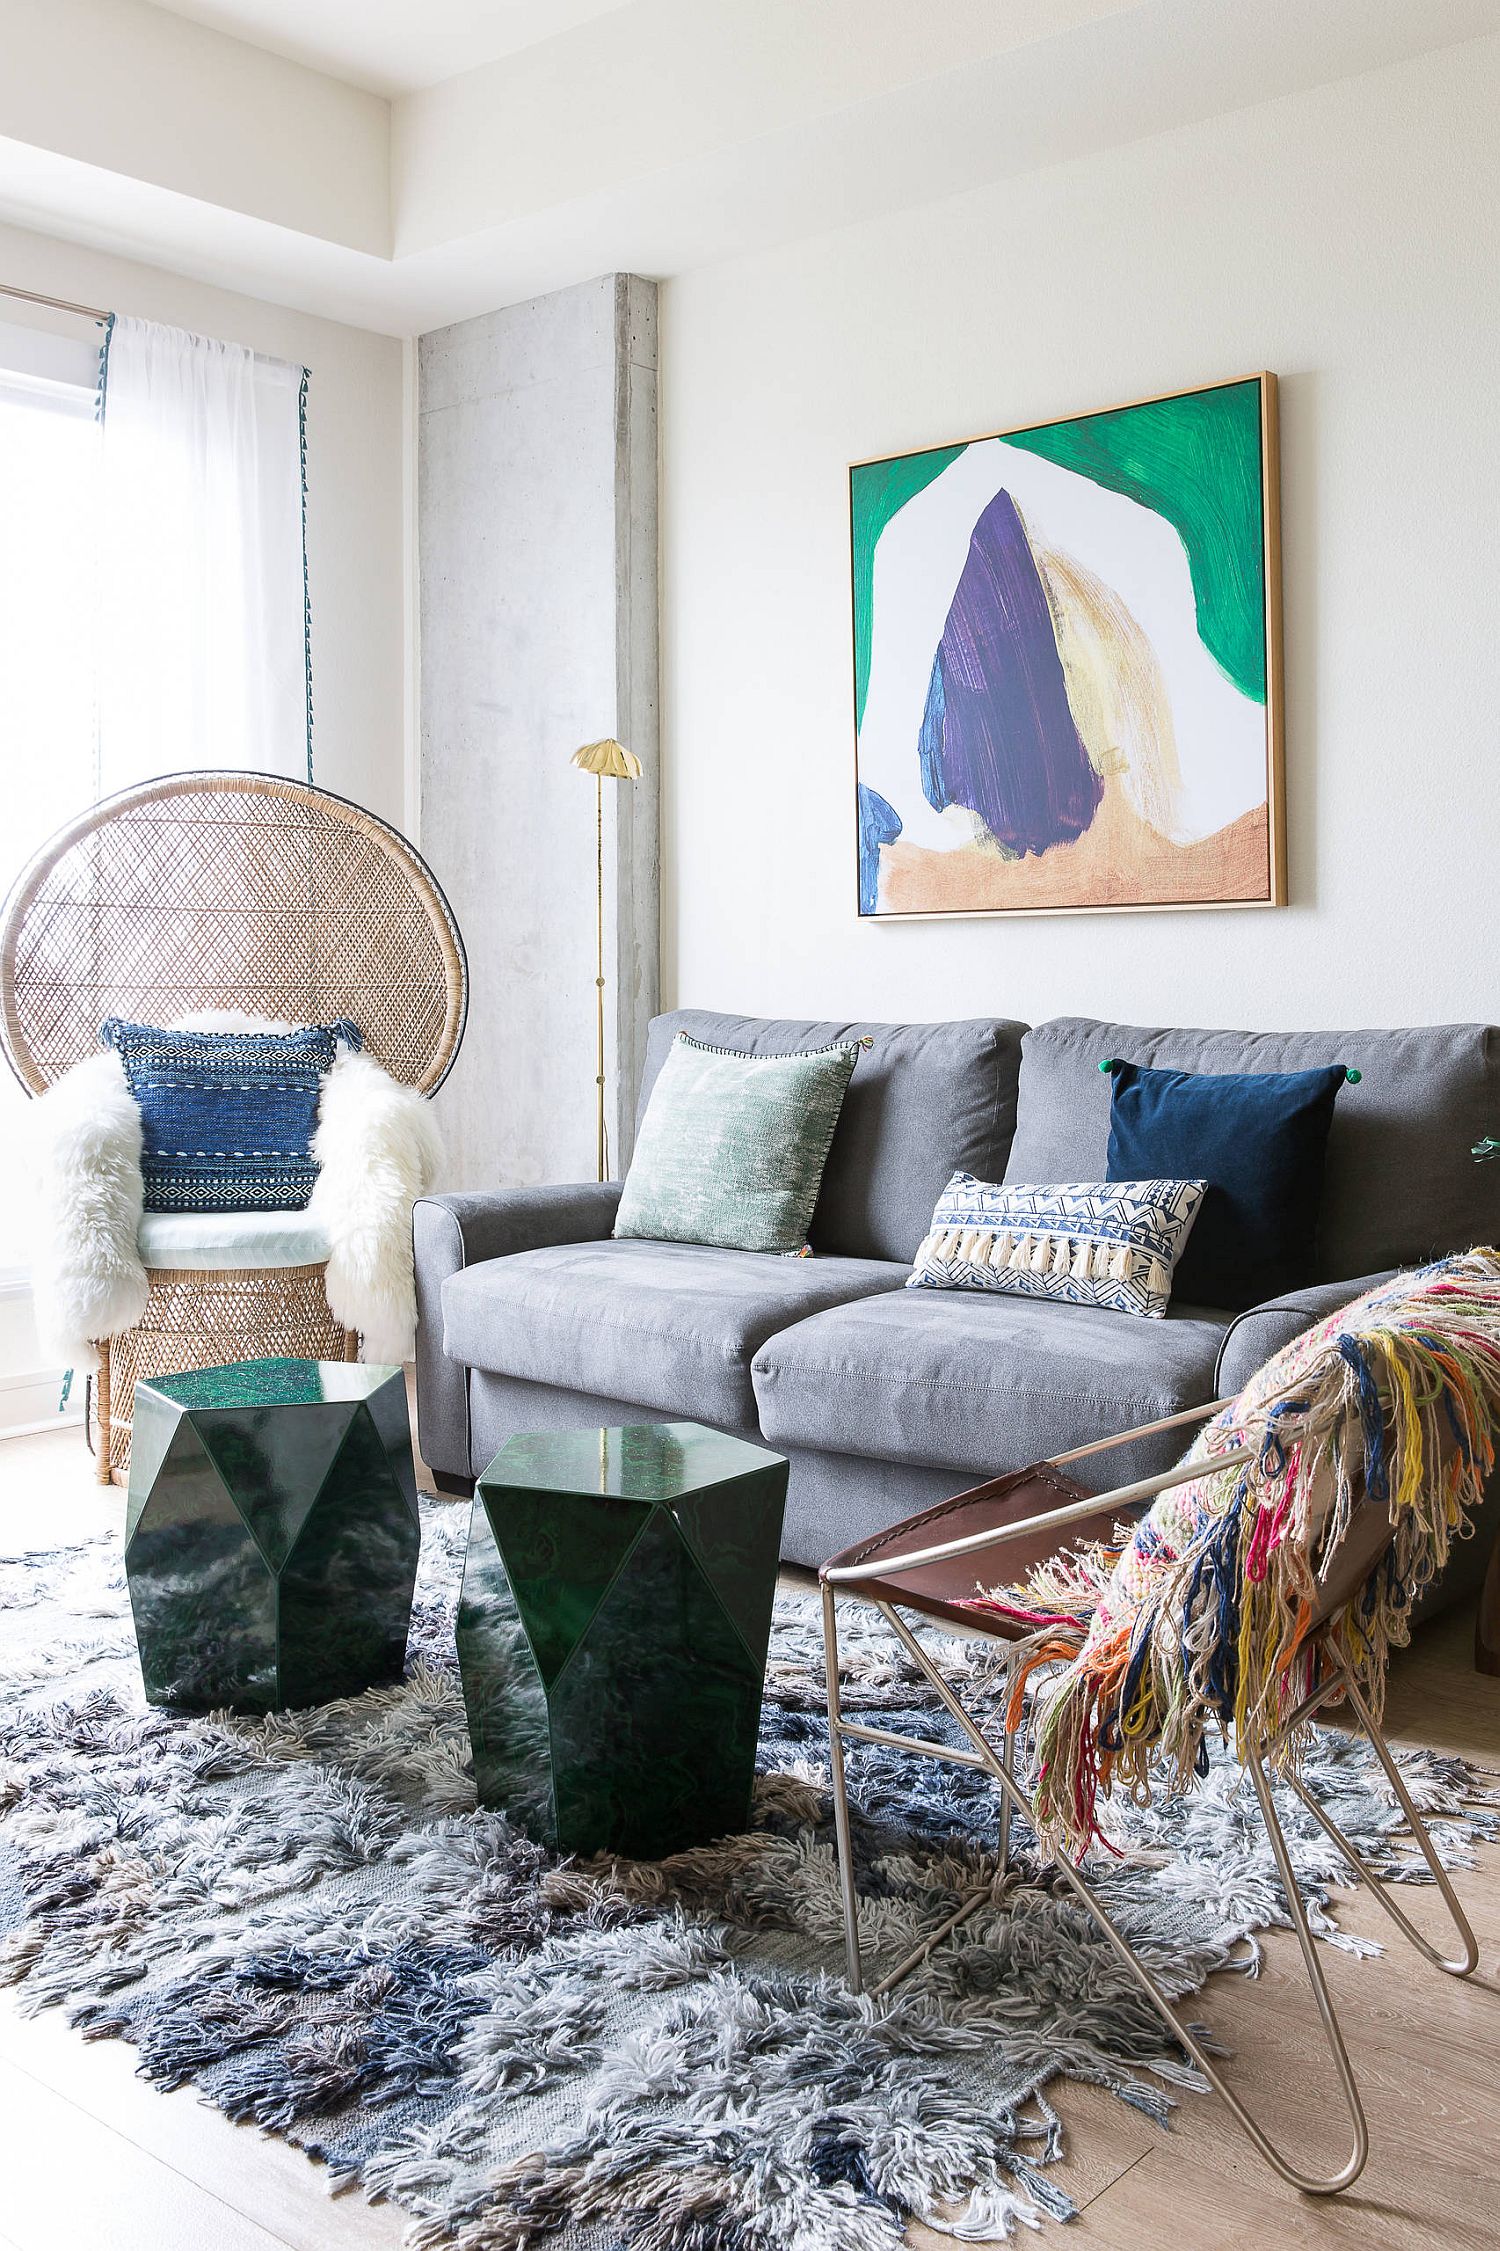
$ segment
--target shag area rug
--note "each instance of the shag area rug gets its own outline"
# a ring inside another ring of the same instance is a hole
[[[980,1912],[884,2008],[851,1997],[843,1983],[817,1613],[810,1595],[778,1603],[752,1831],[660,1864],[559,1862],[475,1802],[451,1633],[467,1510],[430,1504],[405,1684],[324,1708],[252,1720],[174,1717],[143,1705],[117,1537],[0,1563],[0,1971],[28,2011],[61,2005],[86,2037],[127,2038],[145,2075],[283,2135],[327,2162],[331,2182],[401,2203],[420,2251],[892,2251],[910,2214],[967,2241],[996,2240],[1072,2208],[1047,2174],[1063,2136],[1049,2095],[1065,2077],[1100,2083],[1166,2126],[1178,2093],[1198,2083],[1081,1909],[1038,1868],[1023,1829],[1023,1879],[1003,1910]],[[1120,1814],[1128,1857],[1099,1871],[1106,1901],[1176,1998],[1196,1992],[1215,1969],[1256,1970],[1259,1932],[1286,1919],[1269,1848],[1239,1770],[1221,1756],[1193,1796]],[[994,1867],[995,1803],[982,1778],[871,1747],[851,1759],[867,1946],[892,1963]],[[1309,1778],[1376,1864],[1409,1874],[1399,1823],[1367,1751],[1327,1733],[1308,1757]],[[849,1608],[847,1708],[900,1732],[939,1724],[890,1635]],[[1450,1866],[1496,1835],[1497,1815],[1462,1762],[1414,1753],[1402,1763]],[[1325,1887],[1344,1873],[1322,1833],[1290,1798],[1283,1810],[1316,1925],[1333,1944],[1375,1952],[1337,1928]],[[980,1642],[949,1644],[951,1674],[981,1714],[999,1698],[993,1657]]]

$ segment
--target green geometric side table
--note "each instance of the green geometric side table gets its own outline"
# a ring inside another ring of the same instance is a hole
[[[245,1362],[136,1383],[124,1554],[146,1695],[153,1705],[252,1712],[317,1705],[401,1678],[420,1536],[404,1377],[398,1368],[280,1358]]]
[[[560,1852],[654,1859],[747,1827],[788,1469],[781,1457],[691,1423],[513,1437],[496,1455],[476,1487],[457,1622],[457,1645],[480,1803],[505,1810],[534,1838]]]

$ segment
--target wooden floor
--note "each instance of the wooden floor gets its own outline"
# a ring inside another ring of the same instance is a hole
[[[1281,2246],[1346,2246],[1359,2251],[1496,2251],[1500,2228],[1500,1847],[1456,1880],[1481,1940],[1482,1969],[1464,1986],[1438,1976],[1405,1947],[1367,1964],[1324,1950],[1369,2114],[1374,2154],[1353,2193],[1332,2203],[1301,2200],[1267,2173],[1212,2098],[1187,2097],[1167,2134],[1100,2091],[1071,2087],[1061,2097],[1070,2153],[1056,2173],[1082,2208],[1079,2220],[1055,2241],[1116,2251],[1281,2251]],[[0,1999],[0,2251],[369,2251],[401,2243],[402,2216],[352,2194],[329,2199],[320,2169],[289,2148],[200,2104],[190,2089],[164,2096],[134,2077],[132,2051],[119,2042],[83,2043],[55,2013],[25,2022]],[[1327,2070],[1290,1935],[1275,1935],[1260,1980],[1217,1979],[1207,1997],[1215,2025],[1235,2046],[1235,2082],[1307,2162],[1330,2160],[1335,2147]],[[1471,1621],[1457,1616],[1426,1630],[1393,1672],[1389,1727],[1399,1740],[1443,1746],[1500,1771],[1500,1683],[1470,1670]],[[119,1520],[123,1496],[94,1487],[77,1432],[0,1441],[0,1553],[36,1538],[39,1491],[60,1535]],[[1354,1904],[1346,1920],[1383,1936],[1377,1910]],[[1406,1895],[1419,1919],[1432,1915],[1431,1893]],[[914,2228],[913,2238],[932,2251],[953,2241]]]

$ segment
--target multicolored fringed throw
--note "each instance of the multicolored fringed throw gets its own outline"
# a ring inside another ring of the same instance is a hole
[[[1105,1838],[1097,1801],[1118,1782],[1147,1798],[1151,1765],[1165,1760],[1178,1788],[1208,1769],[1204,1734],[1213,1725],[1276,1765],[1294,1759],[1303,1734],[1286,1723],[1334,1658],[1342,1659],[1379,1716],[1389,1649],[1406,1643],[1411,1598],[1443,1565],[1481,1499],[1500,1428],[1500,1252],[1480,1248],[1380,1285],[1283,1348],[1200,1434],[1184,1460],[1204,1462],[1204,1475],[1163,1494],[1118,1545],[1094,1545],[1055,1558],[1021,1586],[998,1588],[973,1604],[1035,1628],[1016,1668],[1011,1721],[1037,1668],[1066,1663],[1038,1694],[1036,1814],[1040,1833],[1075,1850]],[[1365,1547],[1366,1507],[1388,1514],[1393,1538]],[[1214,1472],[1214,1458],[1253,1447],[1250,1462]],[[1357,1559],[1380,1546],[1366,1569]]]

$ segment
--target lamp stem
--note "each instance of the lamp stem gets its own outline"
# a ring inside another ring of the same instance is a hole
[[[606,1179],[608,1158],[605,1106],[604,915],[604,857],[602,803],[602,777],[596,773],[596,1130],[597,1178],[601,1183]]]

